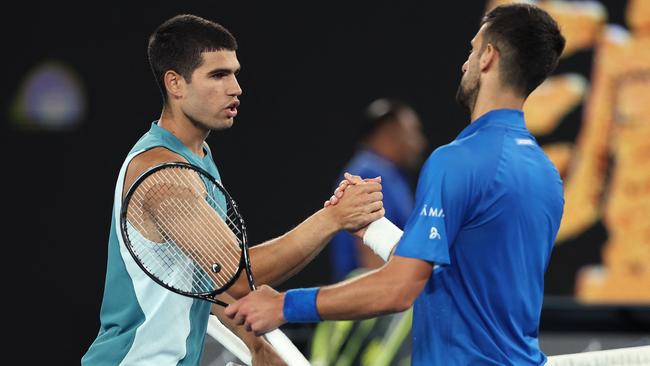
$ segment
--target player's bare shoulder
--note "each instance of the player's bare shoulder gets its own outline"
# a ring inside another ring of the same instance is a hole
[[[157,147],[146,151],[136,156],[129,164],[125,177],[123,191],[125,195],[135,180],[143,173],[152,167],[162,163],[173,162],[188,162],[185,158],[178,154],[164,147]]]

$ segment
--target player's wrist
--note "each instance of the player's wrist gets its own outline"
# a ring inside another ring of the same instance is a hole
[[[403,234],[404,232],[383,216],[381,219],[375,221],[368,226],[362,235],[363,243],[370,248],[385,261],[387,262],[395,246]]]
[[[318,322],[322,320],[317,308],[317,296],[320,289],[319,287],[315,287],[311,288],[307,288],[293,289],[288,291],[284,294],[283,309],[283,317],[287,322],[300,323],[309,323]]]
[[[320,229],[327,234],[333,234],[344,229],[344,224],[340,218],[337,211],[335,207],[329,206],[322,209],[318,211],[318,215],[321,220],[321,225],[319,225]]]

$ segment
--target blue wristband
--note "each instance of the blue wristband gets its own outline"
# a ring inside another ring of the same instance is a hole
[[[286,292],[285,295],[283,307],[283,314],[286,321],[296,323],[309,323],[318,322],[322,320],[318,312],[316,304],[316,300],[319,289],[317,286],[313,288],[294,289]]]

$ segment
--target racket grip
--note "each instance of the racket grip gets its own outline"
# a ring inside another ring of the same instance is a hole
[[[288,366],[310,366],[310,364],[304,356],[289,339],[287,336],[278,329],[272,330],[274,331],[269,332],[264,335],[265,339],[270,343],[281,358],[286,362]]]

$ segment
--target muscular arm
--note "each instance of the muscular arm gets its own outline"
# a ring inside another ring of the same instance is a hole
[[[156,165],[171,162],[187,162],[187,160],[181,156],[163,147],[157,147],[139,154],[130,162],[125,175],[123,190],[123,197],[124,197],[135,180],[146,171]]]
[[[275,285],[282,282],[304,268],[324,247],[336,232],[343,229],[356,230],[361,228],[383,216],[381,185],[376,182],[355,186],[347,188],[346,197],[335,206],[324,208],[315,213],[292,230],[281,236],[250,248],[251,265],[256,283]],[[168,162],[185,161],[182,157],[164,148],[155,148],[139,155],[131,162],[127,171],[124,188],[125,193],[138,176],[153,166],[162,163]],[[240,276],[232,287],[227,290],[228,294],[236,298],[242,297],[250,291],[246,276]]]
[[[250,249],[251,265],[256,283],[274,285],[282,282],[295,274],[305,267],[325,246],[336,232],[343,229],[356,230],[383,216],[381,187],[378,183],[371,183],[347,188],[346,199],[341,200],[337,205],[321,209],[308,218],[292,230],[281,236],[256,246]],[[235,298],[240,298],[249,292],[247,281],[242,275],[237,281],[227,292]]]
[[[321,209],[292,230],[281,236],[258,245],[250,249],[251,265],[257,284],[264,284],[273,285],[281,283],[305,267],[315,256],[319,254],[332,237],[340,228],[335,221],[334,212],[327,209]],[[233,296],[240,297],[249,292],[247,284],[238,283],[240,287],[245,286],[242,293],[241,289],[235,289]]]
[[[385,266],[361,276],[333,285],[321,288],[317,297],[317,307],[320,317],[325,320],[349,320],[370,318],[379,315],[406,310],[412,305],[430,277],[432,269],[432,264],[422,260],[397,256],[393,256]],[[286,322],[283,315],[285,293],[279,293],[268,286],[264,286],[226,308],[225,314],[233,319],[236,324],[245,324],[245,329],[250,329],[259,335],[276,328]]]
[[[411,307],[431,275],[432,264],[422,260],[397,256],[393,256],[383,267],[365,274],[343,282],[321,288],[317,298],[317,308],[322,319],[327,320],[362,319],[369,318],[384,314],[403,311]]]

